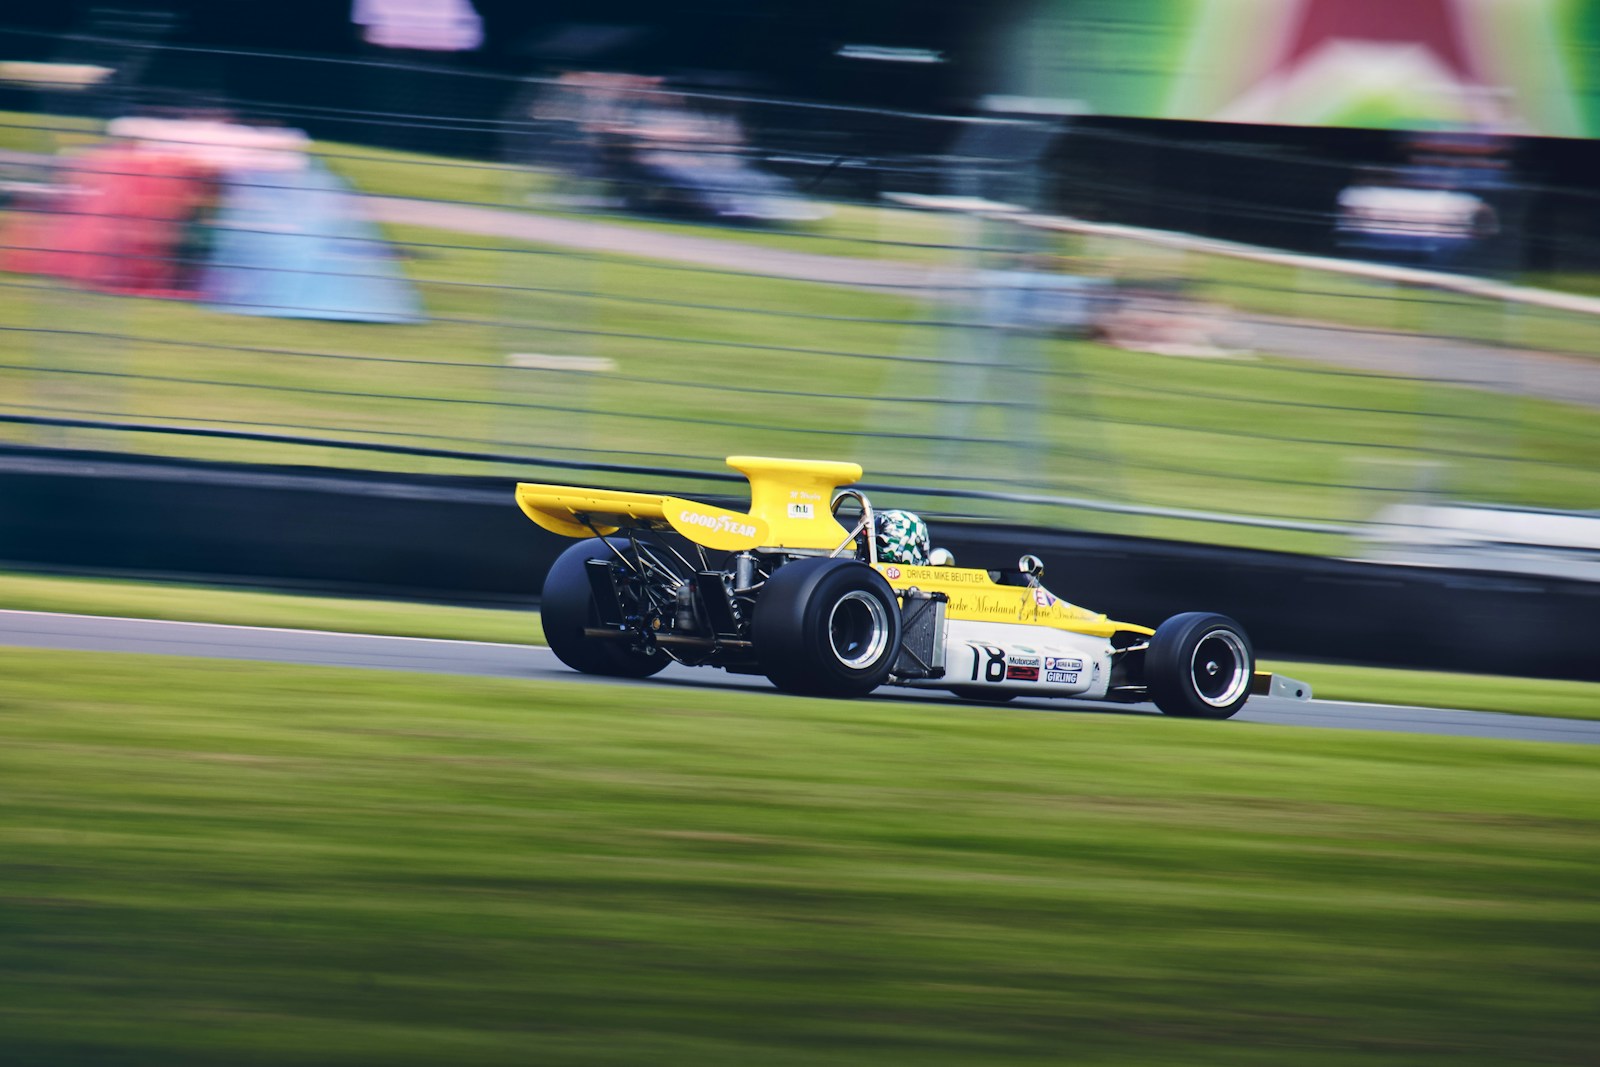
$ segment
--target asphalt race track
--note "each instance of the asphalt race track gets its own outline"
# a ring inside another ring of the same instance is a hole
[[[551,680],[625,686],[719,686],[771,692],[770,684],[758,677],[729,675],[717,670],[671,667],[655,678],[643,682],[585,677],[566,669],[543,647],[17,611],[0,611],[0,646],[192,656],[328,666]],[[1307,702],[1254,697],[1232,721],[1567,743],[1600,744],[1600,722],[1460,710],[1315,701]],[[1152,706],[1019,699],[1004,706],[1012,709],[1109,714],[1159,715]],[[886,689],[869,699],[955,700],[942,694]]]

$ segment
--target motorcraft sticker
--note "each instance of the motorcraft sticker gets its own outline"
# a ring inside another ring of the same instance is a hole
[[[1041,665],[1039,656],[1029,656],[1010,654],[1007,658],[1008,663],[1012,666],[1037,668]]]
[[[1029,666],[1013,662],[1007,665],[1005,676],[1007,680],[1030,681],[1037,681],[1039,677],[1039,669],[1037,665]]]

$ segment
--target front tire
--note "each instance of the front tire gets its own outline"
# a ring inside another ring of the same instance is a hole
[[[571,668],[582,673],[615,677],[644,678],[656,674],[668,664],[670,658],[658,650],[640,651],[630,647],[625,640],[587,637],[584,628],[598,626],[599,618],[585,563],[591,559],[616,559],[615,554],[602,538],[591,538],[576,543],[561,554],[552,566],[544,583],[541,604],[541,615],[547,643],[558,659]],[[627,546],[626,540],[613,539],[609,542],[621,550]]]
[[[806,558],[779,567],[767,581],[755,605],[752,636],[760,668],[777,687],[793,693],[833,697],[864,696],[886,681],[900,650],[901,620],[897,598],[888,583],[873,569],[855,560],[831,558]]]
[[[1220,614],[1192,612],[1173,616],[1157,627],[1145,657],[1145,677],[1151,698],[1164,714],[1180,717],[1223,719],[1233,716],[1249,697],[1255,664],[1252,644],[1238,623]]]

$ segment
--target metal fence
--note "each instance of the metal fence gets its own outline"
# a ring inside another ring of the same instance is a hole
[[[1387,502],[1427,496],[1568,508],[1600,507],[1600,379],[1583,354],[1600,349],[1600,319],[1584,301],[1453,282],[1451,274],[1363,267],[1133,226],[1140,189],[1108,163],[1095,225],[1064,213],[1105,137],[1039,118],[910,114],[737,96],[607,71],[524,78],[390,64],[165,48],[157,39],[63,39],[44,66],[12,67],[0,135],[7,198],[0,271],[0,440],[262,462],[481,473],[730,493],[722,456],[759,453],[857,459],[896,501],[928,511],[1334,552]],[[1212,215],[1277,210],[1214,198]],[[1342,222],[1336,201],[1310,222],[1333,232]],[[293,86],[323,85],[315,105]]]

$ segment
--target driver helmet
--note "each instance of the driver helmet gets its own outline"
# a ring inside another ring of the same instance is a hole
[[[900,510],[885,510],[874,513],[874,522],[877,558],[881,562],[920,566],[929,565],[931,547],[928,529],[923,520],[912,512]]]

